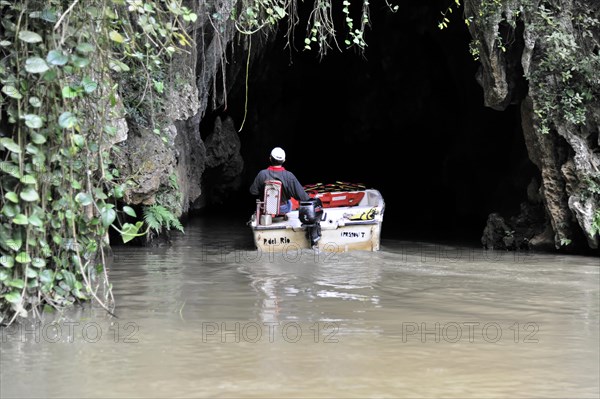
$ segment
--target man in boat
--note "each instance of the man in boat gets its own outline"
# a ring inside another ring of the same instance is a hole
[[[259,172],[250,188],[250,194],[257,196],[262,196],[264,191],[265,181],[270,180],[279,180],[282,184],[282,190],[280,204],[280,214],[284,214],[292,211],[292,204],[291,199],[292,197],[299,201],[308,201],[310,198],[294,174],[288,171],[282,166],[286,159],[285,151],[281,147],[276,147],[271,151],[270,158],[271,165],[267,168]]]

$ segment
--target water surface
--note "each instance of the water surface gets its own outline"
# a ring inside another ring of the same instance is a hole
[[[0,396],[28,398],[288,397],[493,398],[550,397],[595,398],[599,397],[599,260],[591,257],[484,251],[478,248],[383,239],[381,251],[315,255],[312,251],[278,254],[258,253],[252,249],[251,233],[243,223],[202,219],[187,225],[185,235],[175,235],[171,246],[152,248],[116,247],[110,270],[116,301],[115,320],[97,306],[73,309],[52,322],[50,316],[38,323],[2,330],[0,362]]]

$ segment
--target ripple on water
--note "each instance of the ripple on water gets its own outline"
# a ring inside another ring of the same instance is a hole
[[[307,250],[291,256],[259,254],[252,249],[247,228],[242,222],[198,220],[186,226],[186,235],[174,234],[173,246],[157,248],[117,247],[110,271],[119,319],[112,319],[95,306],[66,313],[60,322],[66,332],[65,321],[88,327],[95,323],[104,335],[96,342],[87,341],[75,332],[51,343],[45,337],[35,343],[35,333],[2,334],[0,397],[341,397],[598,397],[599,393],[599,265],[597,258],[540,254],[483,253],[477,248],[391,240],[384,240],[381,251],[318,255]]]

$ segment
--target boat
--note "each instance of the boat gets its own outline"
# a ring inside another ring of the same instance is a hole
[[[256,247],[259,251],[274,252],[291,252],[306,249],[313,249],[320,252],[343,252],[356,250],[369,251],[379,251],[385,204],[381,193],[375,189],[368,189],[360,184],[343,183],[307,185],[305,189],[310,198],[309,202],[292,200],[292,210],[284,215],[275,215],[278,208],[281,185],[278,181],[266,181],[263,201],[257,200],[256,212],[253,213],[248,223],[251,227]]]

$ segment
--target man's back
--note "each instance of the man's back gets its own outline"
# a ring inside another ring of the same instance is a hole
[[[257,196],[263,195],[264,187],[264,182],[268,180],[278,180],[282,182],[283,189],[282,196],[282,202],[288,201],[292,197],[298,200],[304,201],[310,198],[306,193],[296,177],[293,173],[286,170],[281,166],[272,166],[259,172],[250,188],[250,193]]]

